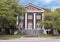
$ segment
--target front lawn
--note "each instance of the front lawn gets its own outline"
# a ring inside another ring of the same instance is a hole
[[[60,37],[60,35],[56,35],[50,34],[52,35],[39,35],[38,37],[42,38],[46,38],[55,37]]]
[[[21,38],[23,36],[21,35],[0,35],[0,38]]]

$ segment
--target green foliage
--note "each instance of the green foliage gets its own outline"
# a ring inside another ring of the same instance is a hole
[[[44,27],[47,28],[51,28],[53,24],[52,25],[53,21],[52,22],[53,15],[52,17],[53,13],[50,9],[48,9],[46,10],[44,15],[45,15],[44,23]]]
[[[60,30],[60,8],[57,8],[54,12],[54,23],[53,28],[57,30]]]
[[[22,15],[20,14],[25,13],[25,9],[24,6],[23,6],[18,3],[18,0],[0,0],[0,28],[16,28],[16,19],[15,15]]]
[[[60,30],[60,8],[56,8],[58,9],[54,10],[54,12],[53,12],[49,9],[45,11],[45,19],[43,23],[46,29],[47,28],[52,28],[58,30]]]

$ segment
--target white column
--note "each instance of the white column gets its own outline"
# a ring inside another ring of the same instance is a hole
[[[19,20],[18,19],[19,17],[17,15],[17,20],[16,24],[17,24],[19,31],[20,29],[20,23],[18,23]],[[19,24],[19,25],[18,26],[18,24]]]
[[[34,29],[36,29],[36,13],[34,13]]]
[[[18,17],[17,15],[17,20],[16,24],[18,25]]]
[[[43,33],[46,34],[47,34],[45,29],[44,28],[44,24],[42,27],[43,31],[44,29]],[[42,21],[44,21],[44,13],[42,13]]]
[[[27,13],[25,13],[25,29],[27,29]]]

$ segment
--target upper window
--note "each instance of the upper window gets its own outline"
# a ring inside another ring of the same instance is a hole
[[[36,19],[41,19],[41,15],[39,14],[37,14],[36,17]]]
[[[32,19],[33,16],[32,13],[28,13],[28,19]]]
[[[24,16],[20,16],[20,19],[24,19]]]

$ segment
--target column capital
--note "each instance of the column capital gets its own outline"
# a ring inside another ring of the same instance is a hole
[[[34,14],[36,14],[35,11]]]

